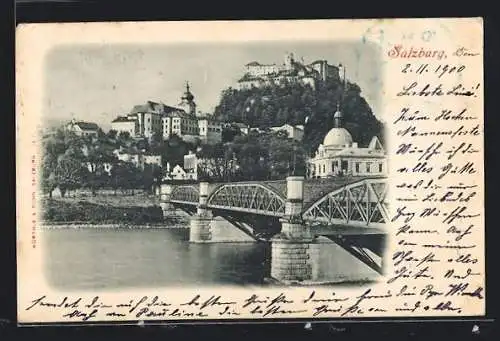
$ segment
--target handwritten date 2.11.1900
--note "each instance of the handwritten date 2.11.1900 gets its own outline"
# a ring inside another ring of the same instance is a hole
[[[431,73],[435,74],[438,79],[446,75],[459,74],[466,70],[466,66],[462,64],[458,65],[440,64],[436,66],[428,63],[416,64],[406,63],[400,72],[405,73],[412,73],[417,74]]]

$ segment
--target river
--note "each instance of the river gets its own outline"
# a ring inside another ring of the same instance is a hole
[[[40,230],[45,254],[45,273],[50,286],[68,291],[75,290],[108,290],[122,288],[216,285],[261,285],[270,273],[271,245],[267,243],[239,242],[200,244],[189,243],[189,229],[185,226],[169,228],[121,228],[93,227],[73,228],[69,226]],[[357,281],[373,279],[378,276],[375,272],[333,243],[321,244],[319,265],[321,280],[334,282]]]

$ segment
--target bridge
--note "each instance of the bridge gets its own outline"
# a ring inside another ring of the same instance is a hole
[[[181,185],[163,184],[161,188],[162,209],[169,210],[175,208],[180,209],[191,215],[190,226],[190,241],[194,243],[210,242],[212,237],[210,223],[214,217],[222,217],[236,227],[258,241],[270,241],[272,245],[272,259],[271,270],[273,277],[283,281],[303,281],[314,277],[309,262],[314,258],[317,247],[315,240],[320,236],[326,237],[335,242],[355,257],[379,273],[383,272],[382,259],[386,234],[385,226],[389,219],[388,214],[387,192],[388,186],[386,177],[343,177],[328,179],[306,179],[294,175],[282,181],[266,181],[223,183],[213,183],[203,182],[191,185]]]

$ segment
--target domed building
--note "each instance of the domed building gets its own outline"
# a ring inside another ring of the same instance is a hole
[[[334,127],[328,132],[313,158],[308,159],[307,178],[323,178],[341,175],[361,176],[384,175],[387,173],[387,164],[385,151],[377,136],[373,137],[368,147],[359,147],[357,142],[354,142],[352,137],[348,130],[342,126],[342,114],[338,109],[334,116]]]

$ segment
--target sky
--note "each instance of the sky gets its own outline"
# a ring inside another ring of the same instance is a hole
[[[380,52],[374,47],[367,44],[344,42],[304,43],[276,42],[271,43],[209,44],[115,45],[76,45],[55,47],[45,58],[45,75],[44,118],[49,122],[69,120],[73,118],[97,123],[105,130],[110,129],[112,120],[117,116],[128,113],[134,105],[142,104],[149,100],[160,102],[173,106],[178,105],[187,81],[189,82],[199,110],[211,113],[219,101],[222,90],[230,86],[235,87],[238,79],[244,74],[244,65],[254,60],[264,64],[283,63],[286,52],[292,52],[297,60],[304,59],[305,64],[320,59],[325,59],[331,64],[337,65],[341,62],[346,68],[346,77],[349,81],[357,83],[362,91],[361,95],[365,98],[376,116],[380,117],[380,100],[382,85]]]

